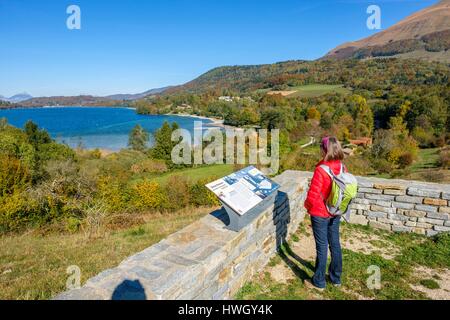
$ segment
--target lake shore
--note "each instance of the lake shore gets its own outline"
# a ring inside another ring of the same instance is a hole
[[[174,116],[187,117],[196,118],[202,120],[208,120],[212,122],[210,123],[205,123],[204,126],[211,127],[216,127],[226,129],[236,129],[237,127],[232,126],[224,124],[224,120],[216,118],[203,116],[187,114],[184,113],[180,114],[173,114],[169,113],[168,116]]]

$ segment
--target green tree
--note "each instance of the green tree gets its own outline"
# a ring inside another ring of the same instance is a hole
[[[172,132],[180,128],[176,122],[171,125],[166,121],[161,128],[156,131],[154,137],[155,135],[155,144],[151,151],[151,156],[155,159],[164,160],[170,167],[172,164],[171,159],[171,155],[173,147],[179,142],[172,142]]]
[[[140,125],[138,123],[132,130],[129,135],[128,146],[132,149],[138,151],[144,152],[146,150],[148,139],[149,141],[149,135],[147,131]]]
[[[53,142],[50,136],[46,130],[42,130],[38,128],[38,127],[35,123],[30,120],[25,124],[25,132],[28,138],[30,144],[31,144],[37,149],[38,149],[40,145],[49,143]]]

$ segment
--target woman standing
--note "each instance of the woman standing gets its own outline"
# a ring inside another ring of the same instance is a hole
[[[323,290],[326,286],[326,273],[328,246],[331,252],[331,263],[329,267],[329,281],[336,286],[341,286],[342,262],[342,252],[340,242],[340,235],[339,231],[341,216],[332,216],[329,212],[326,206],[326,202],[330,194],[332,185],[332,179],[329,173],[325,171],[326,166],[337,176],[342,170],[346,170],[342,162],[344,155],[342,148],[338,140],[334,137],[324,137],[321,143],[321,149],[322,159],[317,166],[314,173],[305,203],[305,207],[310,215],[312,223],[312,227],[316,245],[316,254],[315,273],[311,280],[305,281],[307,287]]]

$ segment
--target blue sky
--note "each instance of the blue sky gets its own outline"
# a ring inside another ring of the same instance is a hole
[[[341,43],[365,37],[377,32],[366,27],[367,7],[372,4],[380,5],[382,13],[382,30],[414,12],[436,3],[436,0],[271,0],[50,0],[41,1],[29,0],[0,0],[0,95],[8,96],[25,91],[35,96],[68,95],[86,94],[101,95],[120,93],[136,93],[159,87],[184,83],[217,66],[270,63],[294,59],[317,59]],[[81,8],[81,30],[70,30],[66,27],[67,7],[74,4]]]

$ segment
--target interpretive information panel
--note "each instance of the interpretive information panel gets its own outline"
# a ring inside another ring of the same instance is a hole
[[[268,178],[260,171],[252,166],[206,185],[206,187],[218,196],[223,202],[240,215],[243,215],[263,201],[267,197],[277,190],[278,190],[280,186]]]

